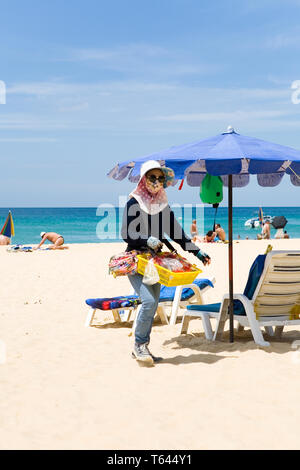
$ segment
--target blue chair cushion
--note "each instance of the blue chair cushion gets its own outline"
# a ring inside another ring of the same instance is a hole
[[[160,296],[160,302],[167,301],[173,301],[174,299],[176,287],[167,287],[162,285],[161,287]],[[214,287],[213,283],[208,279],[204,279],[200,278],[201,279],[197,279],[192,283],[198,286],[200,290],[201,290],[208,286]],[[194,295],[194,291],[190,288],[185,288],[182,290],[181,299],[182,301],[186,301],[190,299]]]
[[[257,286],[264,268],[265,260],[267,255],[258,255],[251,267],[249,273],[248,279],[243,294],[250,300],[252,299]],[[215,304],[197,305],[191,305],[187,306],[187,310],[190,310],[206,312],[219,312],[222,303],[213,303]],[[246,313],[243,305],[240,300],[234,299],[234,315],[246,315]]]
[[[221,303],[212,303],[214,304],[195,305],[197,304],[187,306],[187,310],[199,311],[204,312],[219,312],[221,305]],[[245,311],[242,303],[238,300],[234,300],[234,314],[237,315],[245,315]]]
[[[197,304],[187,306],[187,310],[199,311],[208,312],[219,312],[221,305],[221,303],[212,303],[214,304],[210,304],[196,305]]]
[[[254,262],[253,263],[250,269],[248,278],[244,292],[244,294],[247,298],[251,300],[252,299],[257,286],[264,268],[265,261],[266,257],[266,254],[262,255],[258,255]]]

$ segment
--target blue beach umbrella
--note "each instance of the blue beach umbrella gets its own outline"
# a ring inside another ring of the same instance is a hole
[[[300,151],[289,147],[238,134],[230,125],[226,132],[207,139],[173,147],[138,158],[119,163],[109,172],[108,176],[117,180],[122,180],[127,177],[132,182],[137,182],[139,178],[140,166],[148,160],[158,160],[161,164],[173,169],[177,180],[186,179],[187,185],[199,187],[206,174],[221,176],[225,186],[228,186],[228,214],[229,236],[229,285],[230,301],[229,305],[230,323],[230,341],[233,342],[233,260],[232,237],[232,187],[245,187],[249,183],[250,175],[257,175],[257,179],[260,186],[271,187],[278,185],[285,174],[289,174],[292,185],[300,186]]]

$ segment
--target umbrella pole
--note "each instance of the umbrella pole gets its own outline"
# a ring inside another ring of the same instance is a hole
[[[230,342],[234,342],[234,328],[233,305],[233,240],[232,219],[233,221],[232,212],[232,175],[229,175],[228,182],[228,218],[229,240],[228,252],[229,258],[229,309],[230,331]]]

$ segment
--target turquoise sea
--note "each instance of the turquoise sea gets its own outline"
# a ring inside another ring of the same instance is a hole
[[[103,208],[0,208],[0,230],[10,209],[12,213],[15,226],[15,236],[12,240],[12,244],[37,244],[40,240],[40,231],[54,231],[63,235],[66,243],[95,243],[120,241],[119,229],[123,208],[117,208],[101,207]],[[205,233],[213,227],[215,210],[210,207],[191,207],[173,208],[177,218],[188,235],[192,219],[197,218],[199,233]],[[250,218],[258,216],[258,207],[235,207],[233,211],[233,233],[234,239],[241,238],[255,239],[259,229],[252,229],[244,226],[245,221]],[[286,228],[291,238],[300,238],[300,207],[263,207],[264,214],[273,216],[284,215],[288,221]],[[228,234],[227,207],[219,207],[216,219]],[[275,236],[276,230],[271,226],[271,234]]]

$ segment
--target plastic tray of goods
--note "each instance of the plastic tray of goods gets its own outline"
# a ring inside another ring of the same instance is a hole
[[[159,282],[164,285],[168,287],[189,284],[191,284],[202,271],[195,265],[190,265],[190,271],[179,272],[175,272],[165,268],[156,263],[154,263],[159,275]],[[148,262],[152,259],[151,255],[147,254],[141,254],[137,256],[138,260],[138,264],[137,269],[138,273],[144,275],[146,266]],[[181,259],[186,262],[186,260],[177,254],[176,257],[180,262]],[[167,255],[166,253],[162,253],[162,255]]]

